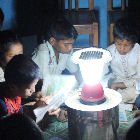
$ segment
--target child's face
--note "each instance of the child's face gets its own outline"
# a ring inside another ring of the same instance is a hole
[[[21,43],[17,43],[12,45],[8,48],[10,49],[5,53],[5,60],[6,64],[16,55],[23,54],[23,47]]]
[[[72,46],[75,40],[74,39],[64,40],[60,40],[58,41],[54,39],[54,41],[52,45],[54,49],[58,52],[65,54],[67,54],[71,53],[72,49]]]
[[[132,49],[134,44],[130,41],[117,39],[116,38],[115,43],[116,47],[118,51],[121,55],[125,55]]]
[[[24,87],[15,87],[14,94],[16,94],[16,96],[19,96],[24,98],[32,95],[33,92],[34,94],[35,90],[35,85],[37,84],[38,80],[38,79],[35,80],[27,87],[22,86]]]

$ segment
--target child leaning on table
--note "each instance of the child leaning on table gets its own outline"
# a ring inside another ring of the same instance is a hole
[[[37,83],[39,79],[40,74],[40,70],[38,66],[28,57],[21,54],[13,57],[8,63],[5,69],[4,78],[5,76],[5,82],[0,83],[0,90],[1,94],[0,99],[0,118],[6,117],[7,116],[11,114],[18,113],[23,113],[23,108],[21,104],[21,97],[26,97],[31,96],[34,91],[35,93],[35,86]],[[32,111],[39,106],[43,106],[47,104],[47,99],[43,98],[42,98],[36,102],[32,107]],[[55,112],[54,110],[53,112],[49,112],[52,114]],[[35,120],[35,115],[34,118]]]
[[[128,104],[129,103],[135,104],[139,109],[140,107],[140,97],[137,93],[136,95],[136,78],[139,78],[140,76],[140,46],[137,42],[137,33],[135,29],[131,20],[128,20],[130,19],[126,17],[120,19],[115,23],[113,31],[114,39],[114,44],[113,44],[106,49],[109,50],[112,56],[112,60],[110,63],[111,73],[109,76],[110,78],[109,83],[109,87],[112,89],[116,90],[121,93],[123,102],[124,103]]]
[[[81,78],[78,66],[72,62],[71,56],[73,52],[73,50],[72,46],[76,39],[78,35],[77,31],[76,30],[72,24],[67,20],[65,19],[63,15],[59,14],[61,15],[58,14],[51,19],[50,22],[49,26],[46,25],[43,31],[42,36],[44,37],[41,44],[40,44],[38,48],[34,53],[33,57],[32,58],[35,63],[40,67],[43,81],[47,76],[47,79],[50,81],[48,87],[50,87],[46,89],[46,86],[44,85],[45,81],[43,84],[42,90],[46,95],[54,94],[53,91],[48,91],[48,89],[53,89],[54,87],[53,81],[54,75],[59,75],[63,74],[63,72],[66,68],[71,74],[75,75],[76,78],[80,85],[81,79]]]
[[[76,30],[72,24],[62,15],[58,13],[59,14],[54,15],[50,20],[49,25],[45,24],[44,28],[41,34],[42,34],[43,39],[41,40],[42,42],[34,53],[32,58],[35,63],[40,67],[43,81],[42,92],[46,95],[51,95],[55,94],[55,89],[54,91],[55,83],[55,75],[60,76],[63,74],[66,69],[70,74],[74,75],[79,84],[81,84],[82,80],[80,72],[78,65],[73,63],[71,57],[73,52],[73,48],[72,46],[76,39],[78,35],[78,34]],[[64,110],[62,108],[59,116],[59,120],[64,121],[68,120],[67,119],[67,112]]]

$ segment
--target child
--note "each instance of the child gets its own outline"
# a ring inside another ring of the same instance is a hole
[[[7,64],[12,58],[13,57],[16,55],[21,54],[23,54],[23,46],[20,40],[16,34],[14,32],[6,30],[7,31],[1,31],[0,34],[0,82],[1,82],[5,81],[4,76],[4,70]]]
[[[58,75],[62,74],[63,70],[66,69],[71,73],[75,75],[77,80],[78,80],[79,77],[78,66],[71,61],[72,50],[72,46],[78,35],[76,30],[73,25],[68,22],[65,18],[59,17],[55,17],[50,24],[50,25],[46,34],[44,34],[44,42],[41,44],[40,44],[36,53],[32,58],[35,63],[40,67],[42,74],[42,79],[45,79],[46,76],[49,77],[49,75]],[[47,93],[47,91],[43,91],[46,93]],[[80,79],[79,82],[80,84]],[[52,85],[51,83],[50,86]],[[49,92],[48,95],[50,94]]]
[[[37,83],[39,79],[40,73],[39,67],[30,59],[28,57],[21,54],[13,57],[8,63],[5,69],[4,78],[5,76],[5,82],[1,83],[0,86],[1,95],[0,98],[0,118],[4,117],[11,114],[18,113],[23,113],[23,109],[21,105],[21,97],[25,98],[26,97],[31,96],[34,91],[35,93],[35,86]],[[46,105],[48,100],[42,97],[32,106],[32,111],[36,108],[40,106],[40,107]],[[53,113],[57,110],[53,110],[50,115],[54,115]]]
[[[26,97],[31,96],[34,91],[35,93],[35,86],[37,83],[39,78],[39,74],[40,74],[39,68],[32,60],[28,58],[23,55],[19,55],[15,56],[10,60],[5,69],[5,75],[4,73],[5,81],[6,82],[1,83],[0,86],[1,95],[0,98],[0,117],[6,116],[10,114],[17,113],[22,113],[23,111],[23,109],[21,105],[21,97]],[[46,103],[45,99],[42,103],[42,104],[46,104]]]
[[[1,31],[0,34],[0,82],[1,82],[5,81],[4,76],[4,70],[7,64],[12,58],[14,56],[19,54],[23,54],[23,46],[19,39],[15,33],[11,31]]]
[[[1,8],[0,9],[0,31],[1,29],[3,24],[4,18],[4,14]]]
[[[110,88],[116,90],[121,93],[123,101],[123,103],[136,103],[136,101],[139,97],[138,98],[138,94],[136,94],[136,78],[139,78],[140,76],[140,46],[137,42],[137,33],[131,21],[127,18],[122,18],[116,22],[114,26],[113,32],[114,38],[114,44],[113,44],[107,48],[111,53],[112,55],[112,60],[110,64],[112,72],[110,82],[111,80]],[[140,100],[138,104],[136,104],[139,109],[140,106]]]

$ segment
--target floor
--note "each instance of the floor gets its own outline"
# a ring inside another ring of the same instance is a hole
[[[118,135],[119,133],[119,140],[124,140],[125,136],[125,134],[130,124],[133,119],[133,113],[136,111],[134,110],[132,111],[126,111],[127,121],[125,122],[119,122]]]
[[[51,140],[52,137],[58,137],[63,139],[64,140],[68,140],[68,123],[66,122],[63,123],[58,121],[57,119],[53,118],[52,123],[51,122],[49,126],[47,130],[46,128],[44,132],[45,140]],[[119,122],[118,134],[119,140],[124,140],[125,134],[130,123],[133,119],[133,115],[134,111],[126,111],[127,121],[124,122],[122,121]]]

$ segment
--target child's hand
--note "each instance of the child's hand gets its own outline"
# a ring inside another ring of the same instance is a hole
[[[137,109],[134,113],[133,116],[133,118],[136,118],[140,116],[140,110]]]
[[[116,83],[115,83],[111,85],[111,89],[116,90],[117,88],[117,87]]]
[[[49,115],[50,115],[53,116],[51,115],[58,117],[60,112],[60,108],[54,108],[56,109],[51,109],[53,110],[49,111]]]
[[[40,91],[41,92],[38,92],[34,93],[32,97],[37,101],[41,98],[46,96]]]
[[[48,96],[42,95],[44,96],[40,96],[40,99],[39,97],[37,101],[34,105],[34,109],[38,107],[40,107],[44,106],[48,104],[48,100],[53,97],[51,96],[53,95]]]
[[[44,94],[40,91],[38,92],[36,92],[36,98],[39,98],[44,97]]]
[[[38,107],[40,107],[44,106],[48,104],[47,101],[46,97],[45,96],[39,99],[38,100],[34,105],[34,109]]]
[[[58,118],[58,119],[60,122],[64,122],[68,120],[68,114],[66,109],[65,108],[61,108]]]

